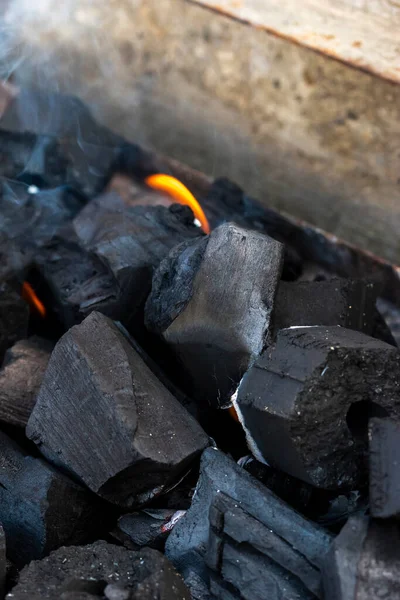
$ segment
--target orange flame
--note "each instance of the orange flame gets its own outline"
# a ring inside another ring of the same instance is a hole
[[[231,406],[228,410],[228,412],[233,419],[238,422],[239,422],[239,419],[236,411],[234,407],[235,406]]]
[[[22,298],[28,303],[31,308],[35,311],[43,318],[46,316],[46,309],[43,303],[42,303],[29,283],[25,281],[22,287]]]
[[[145,179],[146,184],[153,189],[168,194],[177,202],[184,205],[188,205],[192,210],[196,218],[200,223],[203,230],[206,234],[210,234],[210,226],[207,218],[203,210],[197,200],[183,183],[174,177],[164,174],[153,174]]]

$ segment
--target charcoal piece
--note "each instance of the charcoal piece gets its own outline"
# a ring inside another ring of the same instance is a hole
[[[53,344],[47,340],[34,336],[28,339],[17,342],[6,353],[3,365],[0,371],[0,421],[18,427],[25,428],[35,403],[52,350]]]
[[[370,471],[369,484],[370,512],[373,517],[386,518],[400,516],[400,424],[389,419],[372,418],[369,424],[369,444],[370,452],[369,457]]]
[[[224,580],[236,587],[245,598],[279,598],[285,589],[295,597],[321,597],[322,592],[319,569],[311,564],[305,557],[278,535],[242,510],[236,501],[219,492],[210,508],[209,518],[211,527],[205,559],[208,566],[221,575]],[[261,567],[264,573],[263,577],[258,576],[257,588],[253,590],[252,581],[256,578],[253,570]],[[240,548],[240,561],[235,560],[239,557],[236,548]],[[236,561],[236,570],[231,568]],[[247,547],[252,550],[246,552]],[[276,589],[273,595],[274,585]],[[240,574],[236,572],[239,568]]]
[[[200,402],[212,404],[217,407],[229,405],[231,395],[249,363],[258,356],[267,341],[276,288],[281,273],[283,258],[283,245],[261,234],[240,228],[233,224],[229,223],[219,227],[210,234],[205,248],[203,240],[189,246],[183,246],[180,255],[177,248],[163,261],[154,276],[152,290],[146,305],[146,322],[149,329],[160,333],[177,355],[192,378],[192,393]]]
[[[83,247],[102,261],[113,275],[119,288],[118,304],[121,314],[118,319],[128,326],[138,308],[142,306],[150,291],[153,271],[173,247],[184,241],[201,237],[202,233],[193,223],[193,213],[188,207],[177,205],[166,208],[162,206],[139,206],[127,207],[113,195],[109,195],[101,201],[97,200],[94,208],[90,202],[74,221],[74,228]]]
[[[56,94],[26,88],[20,90],[15,100],[10,105],[2,118],[2,129],[7,130],[13,138],[26,136],[27,130],[35,132],[33,149],[19,170],[14,169],[14,174],[26,170],[40,174],[44,173],[46,177],[52,176],[50,182],[53,187],[67,183],[76,184],[87,196],[92,197],[103,189],[110,169],[124,140],[99,124],[93,117],[87,107],[76,97],[66,95]],[[44,154],[43,166],[38,164],[37,153]],[[16,162],[20,162],[18,155],[15,151]],[[61,175],[61,182],[59,177],[55,179],[55,175]]]
[[[332,536],[320,527],[303,517],[224,454],[211,447],[202,454],[200,477],[191,507],[173,529],[166,543],[166,554],[186,579],[187,574],[195,572],[207,581],[208,575],[205,560],[211,565],[211,548],[206,546],[213,541],[210,527],[217,528],[213,520],[216,510],[220,512],[219,498],[222,494],[230,499],[230,510],[240,509],[240,514],[257,526],[258,532],[253,538],[249,532],[248,545],[249,553],[258,551],[269,560],[281,560],[281,567],[288,568],[290,577],[296,577],[307,562],[307,582],[315,590],[319,589],[319,570],[322,558],[328,550]],[[237,537],[241,535],[246,536],[246,531],[231,534]],[[230,526],[234,527],[236,517],[232,517]],[[221,530],[217,529],[218,536],[221,537]],[[222,517],[220,527],[224,527]],[[253,542],[258,546],[252,546]]]
[[[81,325],[73,327],[60,339],[53,352],[37,400],[26,429],[27,436],[32,439],[47,458],[79,477],[90,489],[112,502],[128,507],[143,504],[165,490],[189,469],[191,463],[208,444],[208,438],[196,421],[157,379],[113,322],[101,314],[94,311]]]
[[[120,540],[127,539],[129,545],[129,549],[139,549],[145,546],[161,550],[164,548],[165,542],[170,532],[178,521],[185,513],[185,511],[176,511],[172,509],[145,509],[141,511],[121,516],[118,521],[117,529],[123,537],[119,537]]]
[[[34,266],[41,275],[50,296],[49,304],[60,322],[68,329],[74,325],[80,323],[92,310],[98,310],[115,319],[124,317],[119,302],[119,287],[114,277],[96,256],[92,255],[83,248],[75,240],[62,237],[56,237],[35,256]]]
[[[16,243],[25,252],[32,252],[54,236],[67,222],[71,221],[83,205],[82,197],[67,185],[55,189],[43,190],[14,181],[10,182],[6,180],[1,182],[0,195],[0,231],[10,240]]]
[[[0,599],[3,600],[6,590],[7,572],[6,544],[5,533],[1,523],[0,526]]]
[[[340,327],[295,327],[279,331],[275,348],[264,353],[245,375],[238,390],[234,406],[245,429],[250,447],[257,458],[300,479],[317,487],[334,490],[362,489],[367,480],[368,444],[368,419],[373,416],[400,416],[400,354],[396,348],[358,332]]]
[[[27,336],[29,316],[29,307],[18,292],[8,283],[4,282],[0,284],[0,362],[2,362],[4,357],[5,351],[16,342]]]
[[[86,542],[95,529],[99,530],[100,523],[104,517],[103,510],[96,497],[42,460],[26,455],[24,451],[4,433],[0,432],[0,521],[3,525],[7,540],[7,555],[18,566],[40,557],[63,544]]]
[[[378,598],[400,598],[400,560],[398,552],[400,537],[397,522],[390,520],[370,520],[366,517],[359,516],[350,518],[334,542],[330,551],[326,556],[323,568],[323,581],[326,600],[374,600]]]
[[[293,326],[308,326],[312,325],[327,326],[333,326],[338,325],[363,332],[369,335],[372,334],[376,312],[375,304],[379,290],[376,284],[361,280],[339,279],[333,279],[326,281],[281,282],[277,294],[274,318],[275,331]]]
[[[156,550],[145,548],[138,552],[131,551],[102,541],[89,545],[80,547],[61,547],[42,560],[33,562],[22,570],[18,584],[12,590],[12,600],[58,600],[66,598],[79,599],[78,593],[86,593],[100,599],[116,600],[118,591],[122,600],[124,591],[129,591],[129,600],[190,600],[190,594],[180,577],[166,558]]]

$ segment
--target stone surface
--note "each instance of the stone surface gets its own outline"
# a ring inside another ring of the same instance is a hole
[[[261,352],[268,340],[275,295],[283,264],[283,245],[268,236],[241,228],[230,222],[215,229],[205,243],[203,240],[177,248],[162,262],[153,279],[152,291],[146,304],[146,324],[152,330],[160,333],[179,358],[192,378],[192,394],[200,401],[218,406],[230,405],[230,398],[246,368]]]
[[[369,418],[373,416],[391,416],[396,419],[400,417],[400,354],[398,349],[358,332],[338,327],[295,327],[279,331],[276,346],[270,351],[266,351],[247,373],[240,384],[235,405],[241,421],[245,428],[249,445],[256,457],[294,476],[318,487],[329,489],[359,489],[366,484],[368,454],[367,431]]]
[[[73,327],[60,340],[53,351],[34,410],[27,425],[27,436],[33,440],[47,458],[79,477],[90,489],[112,502],[128,507],[143,504],[166,489],[189,468],[192,462],[208,444],[207,436],[195,420],[157,379],[113,322],[99,313],[93,312],[81,325]]]
[[[0,371],[0,421],[18,427],[25,428],[34,406],[53,347],[53,342],[34,336],[26,340],[22,340],[14,344],[6,353],[3,365]]]
[[[397,517],[400,513],[400,424],[389,419],[374,419],[369,422],[369,464],[370,468],[369,485],[370,511],[372,516],[382,518]]]
[[[6,598],[16,600],[82,600],[88,598],[114,600],[155,600],[190,600],[190,594],[180,577],[166,558],[156,550],[145,548],[138,553],[101,541],[90,545],[79,547],[60,548],[41,561],[34,561],[22,570],[18,584]],[[79,593],[86,595],[80,597]]]
[[[300,515],[265,486],[253,478],[232,460],[218,450],[211,448],[203,452],[199,483],[190,509],[174,528],[166,542],[166,554],[186,579],[195,572],[208,581],[208,572],[205,566],[205,560],[221,577],[221,562],[218,558],[222,546],[217,542],[223,532],[224,541],[227,535],[232,535],[230,546],[240,544],[240,536],[244,536],[243,552],[250,547],[249,554],[260,552],[264,557],[264,569],[253,567],[249,556],[249,569],[243,566],[243,576],[251,580],[253,572],[262,573],[261,588],[264,582],[266,590],[269,578],[273,579],[274,566],[270,572],[265,564],[275,563],[280,574],[285,570],[287,580],[296,581],[295,588],[304,589],[298,575],[306,581],[315,590],[319,590],[320,578],[319,571],[323,557],[328,550],[332,535]],[[225,529],[224,519],[235,529],[236,515],[247,523],[241,531]],[[227,502],[221,514],[220,497]],[[238,577],[235,581],[240,586],[241,571],[236,570]],[[216,535],[212,532],[210,528],[214,528]]]
[[[369,520],[366,516],[351,517],[335,540],[329,553],[327,554],[323,570],[324,578],[324,588],[326,600],[374,600],[375,598],[396,599],[400,597],[400,561],[397,550],[399,543],[399,530],[396,522],[392,520],[379,521]]]
[[[88,540],[95,529],[99,532],[106,515],[96,497],[42,460],[28,456],[10,438],[0,431],[0,519],[7,537],[7,556],[19,567],[34,559],[39,558],[63,544],[82,543]]]

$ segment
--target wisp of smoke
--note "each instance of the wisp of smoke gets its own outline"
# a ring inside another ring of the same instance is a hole
[[[7,0],[5,5],[0,2],[0,80],[11,81],[18,86],[36,88],[43,91],[60,92],[79,96],[82,89],[87,90],[91,82],[99,79],[111,82],[118,57],[113,42],[107,32],[110,20],[118,17],[118,0]],[[20,105],[20,115],[30,130],[37,124],[38,115],[33,105]],[[57,116],[57,106],[48,105],[48,115],[54,121]]]

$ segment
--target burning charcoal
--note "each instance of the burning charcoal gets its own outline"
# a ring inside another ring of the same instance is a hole
[[[350,518],[334,542],[330,551],[326,557],[323,571],[325,596],[326,600],[374,600],[378,598],[400,598],[400,560],[398,550],[400,538],[397,522],[392,520],[380,521],[370,520],[366,517],[360,516]]]
[[[36,404],[27,426],[27,436],[35,442],[46,457],[73,473],[91,489],[111,502],[128,507],[142,504],[164,491],[189,468],[190,463],[208,444],[208,438],[199,425],[157,379],[119,330],[108,318],[94,311],[81,325],[73,327],[60,340],[53,351]]]
[[[375,418],[370,420],[369,436],[370,458],[370,511],[372,516],[383,518],[394,517],[400,515],[400,424],[387,419],[379,419]]]
[[[0,361],[2,361],[6,350],[16,342],[27,336],[29,316],[29,309],[27,304],[22,298],[20,293],[17,293],[7,282],[0,284]]]
[[[361,489],[366,482],[368,445],[367,440],[368,419],[373,416],[400,416],[400,354],[396,348],[358,332],[338,327],[295,327],[279,331],[276,345],[271,352],[265,352],[244,377],[238,389],[235,406],[246,432],[249,444],[256,457],[314,486],[329,489]]]
[[[7,553],[11,560],[19,566],[41,556],[65,543],[83,543],[93,532],[93,528],[99,526],[102,517],[98,500],[82,487],[54,469],[43,460],[26,455],[9,437],[0,431],[0,453],[1,457],[0,474],[0,519],[7,537]]]
[[[8,350],[0,374],[0,421],[14,426],[25,428],[34,406],[53,347],[53,343],[35,336],[25,340],[21,340]]]
[[[219,226],[207,239],[184,245],[173,250],[154,274],[152,291],[146,305],[146,319],[148,328],[161,334],[180,358],[193,380],[193,394],[203,402],[208,402],[218,406],[229,405],[232,391],[251,361],[261,352],[267,340],[277,284],[281,273],[283,257],[283,245],[261,234],[242,229],[233,224]]]
[[[185,513],[185,511],[175,511],[171,509],[146,509],[141,511],[121,516],[118,521],[117,532],[115,537],[121,541],[127,540],[129,549],[139,549],[145,546],[161,550],[163,549],[166,540],[170,532],[174,526]]]
[[[15,600],[59,600],[88,598],[114,600],[181,600],[190,600],[190,594],[180,577],[166,558],[156,550],[145,548],[138,552],[129,551],[121,547],[99,541],[91,545],[80,547],[62,547],[40,561],[34,561],[21,572],[19,582],[10,595]],[[81,596],[77,594],[86,592],[87,596]]]
[[[229,458],[216,449],[208,449],[203,453],[199,483],[191,508],[173,529],[166,543],[166,554],[185,577],[194,572],[207,579],[206,563],[221,578],[225,580],[225,574],[230,584],[249,594],[253,593],[250,583],[256,571],[261,579],[258,590],[264,589],[264,598],[276,597],[268,595],[273,577],[277,577],[283,586],[283,579],[295,589],[311,591],[319,596],[320,584],[320,567],[322,559],[328,550],[331,539],[330,534],[300,515],[271,491],[256,480]],[[241,560],[242,567],[236,569],[237,579],[230,560]],[[238,544],[243,551],[239,557],[230,558]]]
[[[276,330],[287,328],[291,326],[308,326],[312,325],[327,326],[333,326],[338,325],[363,332],[371,336],[376,312],[375,304],[379,290],[375,284],[361,280],[339,279],[332,279],[327,281],[299,282],[281,282],[277,295],[274,321]]]
[[[100,310],[106,314],[118,319],[124,316],[120,313],[118,300],[119,290],[117,283],[112,275],[97,257],[87,252],[75,241],[57,237],[36,255],[35,266],[42,276],[52,296],[51,304],[55,313],[60,321],[68,329],[74,325],[81,322],[86,315],[94,310]]]

